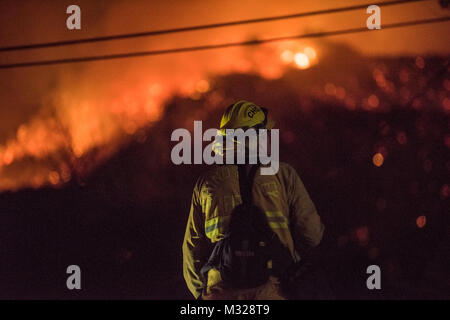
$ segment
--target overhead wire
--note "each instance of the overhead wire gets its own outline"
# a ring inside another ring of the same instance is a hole
[[[351,6],[306,12],[283,15],[259,18],[233,21],[191,26],[157,30],[142,32],[121,34],[105,36],[94,37],[79,39],[60,41],[55,41],[42,43],[28,44],[0,47],[0,52],[22,50],[26,50],[53,47],[57,47],[78,44],[101,42],[108,41],[162,35],[210,29],[242,25],[274,21],[298,18],[335,13],[365,9],[373,3],[368,3],[364,4]],[[425,1],[430,1],[428,0],[397,0],[393,1],[383,2],[376,4],[379,6],[388,6]]]
[[[263,39],[259,39],[244,41],[213,44],[155,50],[122,53],[96,56],[87,56],[67,58],[46,60],[23,62],[4,64],[0,64],[0,69],[5,69],[49,65],[75,63],[129,58],[170,54],[228,48],[234,47],[259,45],[266,43],[294,40],[309,38],[317,38],[367,32],[381,32],[384,30],[406,27],[410,27],[434,23],[448,22],[450,18],[448,15],[443,17],[409,21],[387,24],[383,25],[381,29],[377,30],[370,30],[366,27],[353,28],[338,30],[318,32],[287,36],[282,36]]]

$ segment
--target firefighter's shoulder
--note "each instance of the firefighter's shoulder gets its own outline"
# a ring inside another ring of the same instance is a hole
[[[293,174],[297,174],[297,170],[291,165],[285,162],[279,162],[279,169],[280,173],[285,174],[291,175]]]
[[[296,174],[296,170],[289,164],[285,162],[279,161],[280,162],[272,163],[269,165],[263,166],[268,170],[263,174],[271,176],[270,175],[281,177],[288,176],[295,174]]]
[[[208,184],[214,181],[222,180],[230,178],[237,174],[237,165],[213,165],[203,172],[198,178],[196,184],[196,188],[200,189],[206,184]]]
[[[298,172],[293,166],[289,164],[284,162],[280,162],[279,165],[279,169],[277,174],[285,183],[285,184],[289,185],[293,184],[296,180],[300,179],[300,176]]]

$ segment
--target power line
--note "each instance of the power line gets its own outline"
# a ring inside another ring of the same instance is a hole
[[[297,18],[311,16],[349,11],[367,8],[367,7],[373,3],[346,7],[315,11],[268,17],[252,19],[218,23],[185,27],[150,31],[146,32],[132,33],[80,39],[42,43],[20,45],[14,46],[0,47],[0,51],[6,51],[25,50],[60,46],[64,46],[76,44],[89,43],[132,38],[153,36],[209,29],[232,26],[249,24],[281,20]],[[377,4],[380,6],[390,6],[399,4],[417,2],[427,0],[397,0]]]
[[[73,58],[60,59],[37,61],[18,63],[0,65],[0,69],[9,69],[13,68],[37,66],[83,62],[105,60],[128,58],[146,56],[161,55],[175,53],[199,51],[225,48],[243,46],[259,45],[259,44],[282,41],[293,40],[308,38],[315,38],[340,35],[364,32],[379,32],[383,30],[397,28],[443,22],[449,21],[450,17],[442,17],[438,18],[410,21],[383,25],[381,30],[370,30],[365,27],[314,33],[290,36],[284,36],[265,39],[244,41],[242,42],[234,42],[219,44],[195,46],[169,49],[135,52],[116,54],[97,56],[92,56]]]

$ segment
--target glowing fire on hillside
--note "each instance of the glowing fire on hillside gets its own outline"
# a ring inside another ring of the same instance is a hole
[[[173,56],[177,61],[177,66],[188,63],[190,68],[180,68],[168,75],[164,69],[153,72],[149,71],[150,76],[134,76],[132,85],[113,78],[105,87],[91,89],[88,94],[81,93],[76,86],[66,85],[51,93],[51,103],[41,107],[41,112],[29,121],[18,128],[16,134],[0,146],[0,190],[14,190],[25,187],[39,188],[43,185],[60,185],[71,180],[72,170],[85,170],[77,167],[78,161],[93,150],[102,150],[100,158],[105,158],[114,152],[127,137],[134,136],[141,128],[145,128],[158,121],[163,111],[165,102],[173,95],[179,95],[193,99],[197,99],[212,89],[209,76],[233,73],[255,73],[266,79],[279,79],[287,68],[292,67],[305,70],[318,62],[316,50],[312,46],[295,43],[282,43],[274,45],[266,45],[247,50],[239,48],[217,52],[210,52],[207,60],[196,57],[187,57]]]

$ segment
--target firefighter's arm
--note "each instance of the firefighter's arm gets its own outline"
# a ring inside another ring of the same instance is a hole
[[[313,247],[317,246],[320,242],[322,238],[324,230],[324,226],[321,221],[320,217],[317,212],[316,208],[295,169],[291,168],[290,169],[288,180],[289,182],[288,194],[291,212],[291,222],[294,240],[297,246],[298,245]]]
[[[200,297],[204,285],[200,274],[200,270],[207,260],[209,252],[209,240],[206,236],[204,230],[204,218],[198,196],[199,192],[197,185],[195,186],[187,225],[182,250],[183,248],[183,272],[185,280],[189,289],[196,299]]]

